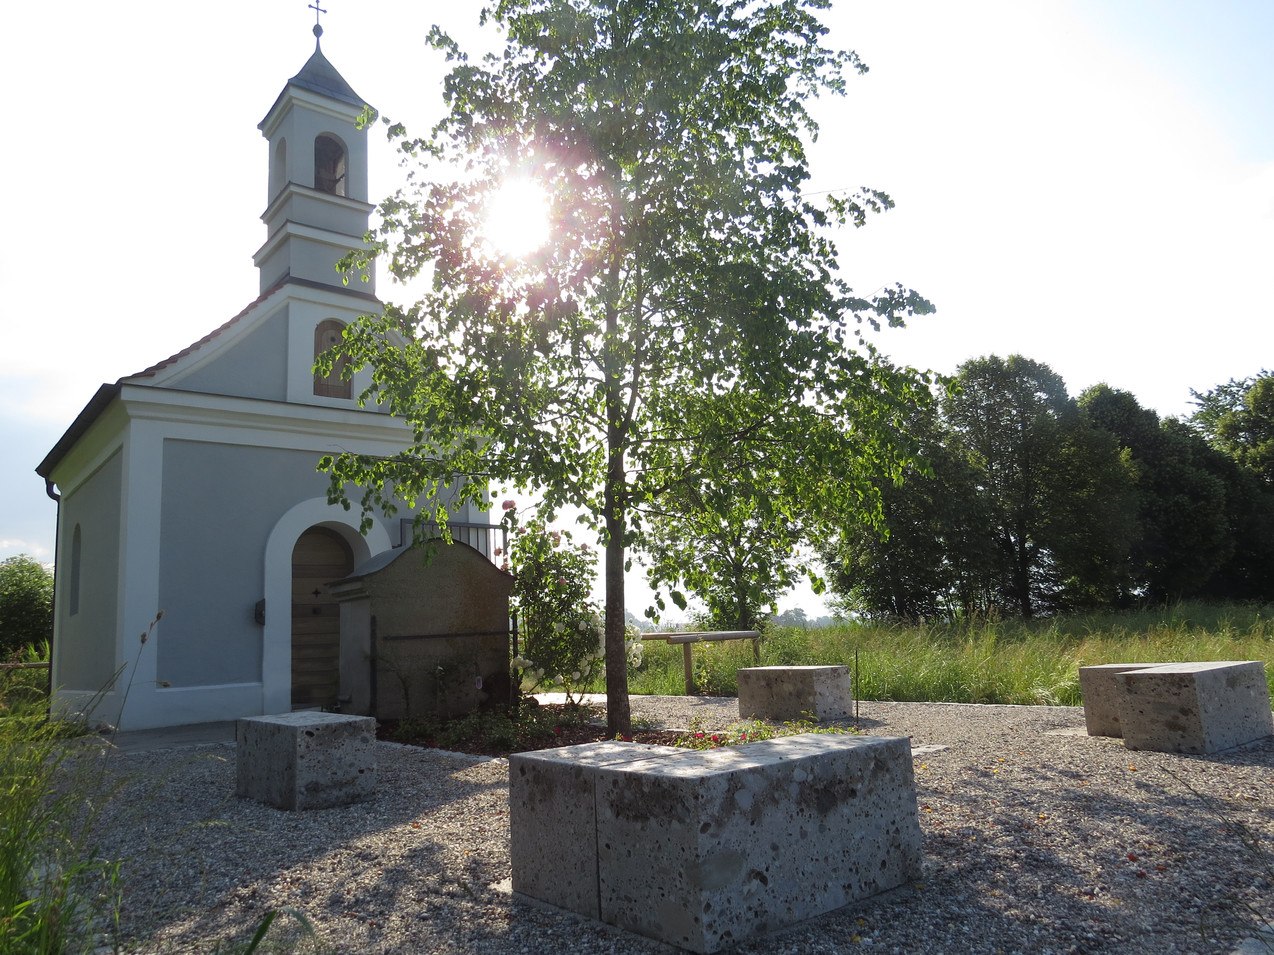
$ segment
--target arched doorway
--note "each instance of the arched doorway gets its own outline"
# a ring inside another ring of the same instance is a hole
[[[349,575],[353,571],[354,560],[351,548],[338,532],[322,527],[312,527],[300,536],[294,547],[292,557],[292,586],[291,661],[292,683],[291,702],[293,708],[336,707],[339,686],[340,625],[339,606],[327,591],[326,584]]]

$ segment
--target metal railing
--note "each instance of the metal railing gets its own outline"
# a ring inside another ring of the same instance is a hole
[[[500,565],[505,559],[503,555],[507,554],[507,528],[497,524],[462,522],[453,522],[447,524],[448,530],[454,542],[463,543],[477,550],[494,563]],[[412,542],[415,531],[415,525],[411,519],[403,518],[400,522],[400,543],[405,544]],[[428,522],[419,526],[424,539],[437,538],[441,536],[439,525],[433,522]]]

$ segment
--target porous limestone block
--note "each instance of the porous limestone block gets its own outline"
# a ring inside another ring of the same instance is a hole
[[[609,741],[514,754],[509,757],[512,890],[594,919],[599,918],[595,813],[595,771],[598,767],[674,755],[683,751],[670,747]]]
[[[375,742],[376,721],[370,717],[307,711],[239,719],[236,724],[237,794],[284,810],[305,810],[340,806],[372,798],[376,783]]]
[[[1128,749],[1197,754],[1214,753],[1274,734],[1269,691],[1263,661],[1224,661],[1163,664],[1118,675],[1124,686],[1119,716]]]
[[[1124,736],[1119,721],[1119,702],[1124,692],[1123,685],[1117,676],[1127,671],[1155,666],[1149,663],[1118,663],[1079,667],[1079,680],[1087,732],[1089,736],[1120,737]]]
[[[822,666],[773,666],[738,669],[738,696],[740,717],[781,721],[798,720],[809,716],[818,721],[842,719],[852,716],[853,702],[849,667],[841,665]]]
[[[916,879],[923,860],[909,739],[807,734],[709,751],[684,750],[675,757],[638,760],[596,768],[598,876],[601,920],[610,924],[696,952],[708,952],[809,918]]]

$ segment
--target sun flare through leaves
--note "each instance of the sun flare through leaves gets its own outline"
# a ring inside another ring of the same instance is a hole
[[[544,246],[550,237],[550,206],[548,193],[538,182],[523,176],[507,178],[487,197],[479,232],[480,239],[491,252],[504,258],[519,259],[527,256]]]

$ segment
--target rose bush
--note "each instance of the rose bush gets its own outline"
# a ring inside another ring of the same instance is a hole
[[[604,666],[602,617],[592,597],[596,566],[586,547],[573,545],[568,532],[550,531],[541,521],[533,521],[514,532],[508,552],[515,581],[511,602],[518,619],[521,653],[512,662],[520,673],[523,692],[559,687],[572,697],[594,680]]]

